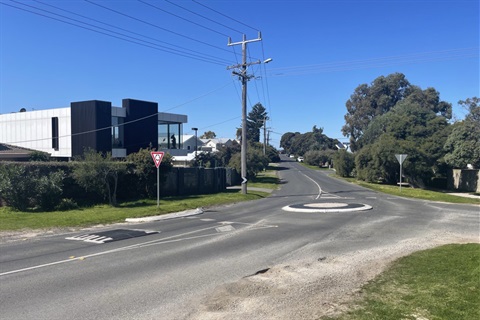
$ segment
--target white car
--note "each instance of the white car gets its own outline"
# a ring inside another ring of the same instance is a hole
[[[304,158],[300,156],[300,157],[297,158],[297,161],[300,162],[304,162]]]

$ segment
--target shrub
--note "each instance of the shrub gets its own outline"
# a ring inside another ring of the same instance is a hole
[[[78,209],[78,205],[74,200],[66,198],[62,199],[60,201],[57,205],[55,209],[55,210],[60,211],[66,211],[71,210]]]
[[[52,173],[43,173],[38,169],[32,167],[28,169],[25,165],[5,165],[0,168],[0,193],[9,206],[17,210],[24,211],[34,208],[47,211],[53,210],[60,201],[63,187],[63,180],[65,176],[64,172],[60,170]]]
[[[335,154],[334,163],[334,167],[336,171],[337,174],[342,177],[349,177],[355,167],[355,159],[353,154],[345,150],[340,150]]]

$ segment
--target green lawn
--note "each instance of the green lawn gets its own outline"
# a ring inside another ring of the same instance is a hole
[[[114,223],[123,221],[127,218],[143,217],[182,211],[197,208],[259,199],[268,196],[268,193],[250,190],[244,196],[239,190],[228,190],[224,192],[216,194],[185,196],[186,197],[165,197],[160,199],[160,204],[158,208],[156,200],[145,200],[127,203],[123,203],[116,207],[112,207],[107,205],[99,205],[91,207],[65,211],[45,212],[18,212],[5,207],[0,208],[0,231],[30,229],[42,229],[85,226]],[[275,166],[272,165],[264,172],[259,173],[256,178],[248,183],[248,187],[255,187],[273,189],[277,189],[278,183]]]
[[[253,191],[249,191],[247,195],[243,195],[237,190],[230,190],[225,192],[216,194],[161,198],[159,208],[156,200],[145,200],[120,204],[117,208],[106,205],[99,205],[87,208],[66,211],[44,212],[18,212],[6,207],[0,207],[0,231],[28,229],[42,229],[68,227],[88,226],[98,224],[105,224],[119,222],[123,221],[127,218],[143,217],[180,211],[229,203],[259,199],[267,196],[269,194]]]
[[[276,165],[275,164],[271,164],[267,169],[268,170],[258,173],[255,178],[248,182],[248,186],[252,187],[272,189],[274,190],[278,189],[279,183],[279,179],[277,175]]]
[[[362,181],[357,180],[353,178],[342,178],[355,184],[377,191],[388,194],[405,197],[435,201],[454,203],[476,204],[480,204],[480,199],[468,198],[459,196],[451,195],[445,192],[406,187],[402,187],[401,192],[399,186],[386,185],[369,183]]]
[[[465,320],[480,319],[480,244],[467,244],[461,245],[453,244],[415,253],[398,260],[385,272],[363,287],[361,300],[352,304],[349,311],[337,317],[324,317],[320,319],[357,320],[405,320]]]

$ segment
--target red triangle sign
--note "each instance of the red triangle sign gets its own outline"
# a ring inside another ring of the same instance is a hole
[[[160,168],[159,167],[164,155],[164,152],[152,151],[151,154],[153,160],[155,164],[156,168]]]

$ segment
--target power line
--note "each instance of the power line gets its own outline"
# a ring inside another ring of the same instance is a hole
[[[218,61],[227,61],[227,60],[207,54],[186,48],[170,43],[151,37],[120,27],[89,17],[67,10],[59,7],[36,0],[32,0],[36,2],[70,14],[81,17],[88,20],[114,28],[120,30],[148,39],[161,43],[187,51],[184,53],[188,54],[188,51],[198,54],[201,56],[210,57]],[[175,49],[164,47],[171,50],[175,50]],[[140,41],[145,41],[140,39],[136,38]],[[84,21],[80,23],[85,23]],[[181,50],[177,52],[182,52]],[[70,19],[72,18],[67,18]]]
[[[113,125],[105,127],[87,131],[80,132],[78,133],[60,136],[57,138],[66,138],[80,135],[93,133],[105,130],[109,130],[116,127],[124,126],[129,124],[138,122],[154,117],[158,117],[159,114],[181,107],[185,105],[193,102],[211,94],[224,88],[230,85],[232,83],[228,82],[221,86],[182,103],[172,107],[144,117],[122,123],[122,124]],[[17,144],[28,143],[47,140],[51,140],[51,137],[45,138],[26,140],[22,141],[6,142],[4,143],[13,144]]]
[[[156,44],[137,38],[133,37],[97,26],[71,18],[61,15],[33,6],[21,3],[17,1],[11,0],[13,2],[38,10],[70,20],[81,23],[90,27],[83,26],[72,22],[67,21],[24,8],[2,2],[0,4],[47,18],[67,24],[80,28],[101,34],[117,39],[146,47],[160,51],[169,53],[189,58],[196,60],[219,65],[224,65],[224,61],[209,59],[208,58],[184,52]],[[131,39],[123,38],[120,36],[126,37]],[[121,35],[121,36],[114,35],[116,34]],[[102,30],[108,31],[106,32],[100,30]]]
[[[206,126],[199,129],[200,130],[205,130],[205,129],[213,127],[219,125],[241,118],[241,116],[238,116],[227,120],[225,120],[221,122]]]
[[[162,27],[160,26],[146,21],[132,16],[121,12],[103,5],[94,2],[89,0],[83,0],[86,2],[104,9],[115,13],[126,17],[131,19],[142,23],[159,29],[164,31],[175,35],[201,44],[226,52],[231,53],[230,51],[225,49],[208,43],[203,41],[199,40],[193,38],[179,33]]]
[[[280,68],[274,68],[270,69],[270,76],[285,76],[306,75],[320,73],[345,71],[354,70],[377,67],[393,66],[401,64],[420,63],[442,61],[455,60],[467,58],[474,58],[479,56],[478,47],[472,48],[463,48],[429,52],[419,53],[396,56],[376,58],[362,60],[344,61],[312,65],[286,67]]]
[[[145,1],[141,0],[137,0],[137,1],[156,9],[157,10],[163,12],[164,12],[177,18],[185,21],[205,29],[221,35],[227,37],[229,36],[225,34],[213,29],[187,19],[178,15],[161,8]]]
[[[226,15],[201,3],[195,0],[192,0],[193,2],[210,10],[216,13],[229,19],[247,27],[255,31],[261,31],[257,28],[255,28],[248,25],[240,21]]]
[[[218,22],[214,20],[199,14],[195,12],[177,4],[173,2],[168,0],[163,0],[165,1],[180,8],[193,14],[201,17],[209,21],[219,25],[236,32],[243,34],[244,33],[240,31],[230,27],[224,24]]]

